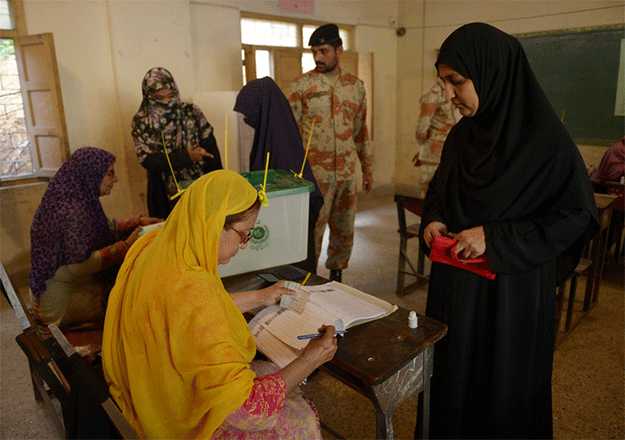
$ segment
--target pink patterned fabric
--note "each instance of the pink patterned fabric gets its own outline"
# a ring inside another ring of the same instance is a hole
[[[318,414],[313,404],[298,388],[289,395],[285,395],[286,385],[283,378],[277,373],[278,367],[268,362],[253,361],[250,366],[252,370],[257,374],[251,394],[242,407],[231,413],[213,435],[212,439],[258,440],[263,439],[322,439]]]

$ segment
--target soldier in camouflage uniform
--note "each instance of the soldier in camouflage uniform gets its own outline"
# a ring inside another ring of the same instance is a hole
[[[372,156],[368,143],[368,135],[366,123],[366,102],[364,86],[361,80],[340,68],[339,61],[343,48],[337,25],[328,24],[318,28],[311,36],[309,43],[317,67],[295,79],[289,99],[306,149],[313,120],[314,126],[308,156],[314,174],[325,200],[315,230],[315,247],[317,262],[320,255],[326,224],[331,228],[326,266],[330,271],[330,279],[341,281],[342,269],[347,268],[353,245],[357,192],[355,177],[357,161],[356,156],[360,160],[363,177],[362,189],[368,192],[373,185],[372,168]]]
[[[417,121],[416,132],[416,138],[419,149],[413,159],[414,166],[420,166],[420,178],[422,193],[424,198],[429,184],[440,161],[442,151],[445,140],[449,132],[461,116],[454,108],[451,102],[445,99],[444,83],[439,77],[436,82],[427,90],[420,100],[420,113]]]

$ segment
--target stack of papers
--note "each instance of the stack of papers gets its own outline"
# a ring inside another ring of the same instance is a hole
[[[331,325],[339,319],[343,321],[346,329],[367,322],[384,317],[397,310],[397,306],[337,282],[333,282],[322,285],[297,287],[308,292],[310,296],[301,313],[275,305],[263,309],[249,324],[259,350],[281,368],[287,365],[299,355],[304,347],[308,344],[309,340],[298,340],[296,336],[317,333],[321,325]]]

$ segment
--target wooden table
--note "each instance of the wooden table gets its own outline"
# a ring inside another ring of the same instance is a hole
[[[420,223],[407,225],[406,216],[406,210],[407,210],[420,217],[423,209],[423,200],[420,196],[421,191],[414,187],[402,185],[397,187],[394,197],[394,200],[397,206],[398,220],[398,231],[400,235],[400,247],[399,251],[396,295],[400,297],[421,286],[429,281],[429,277],[424,274],[425,255],[420,246],[417,255],[417,262],[416,267],[407,255],[407,244],[408,240],[419,236]],[[405,285],[405,279],[406,275],[414,277],[415,281]],[[405,267],[409,265],[409,270]]]
[[[339,342],[337,352],[333,360],[321,367],[334,377],[370,399],[376,408],[376,438],[392,439],[394,435],[393,428],[393,411],[397,407],[420,393],[418,420],[421,428],[422,438],[429,438],[429,416],[430,382],[433,371],[433,358],[434,344],[447,334],[447,325],[420,315],[417,329],[408,328],[408,310],[400,308],[389,316],[351,328]],[[252,273],[224,277],[223,282],[227,291],[232,293],[263,288],[271,284]],[[307,284],[314,285],[326,283],[326,279],[312,274]]]

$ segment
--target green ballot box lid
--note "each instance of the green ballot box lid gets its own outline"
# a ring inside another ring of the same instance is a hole
[[[268,177],[265,191],[268,198],[279,197],[296,194],[307,193],[313,192],[315,188],[314,183],[299,177],[288,171],[280,170],[268,170]],[[250,173],[240,173],[245,177],[254,185],[256,189],[260,189],[264,175],[264,171],[254,171]],[[247,177],[247,175],[252,173],[261,173],[261,180],[256,184]],[[270,184],[269,180],[269,174],[273,171],[274,179]]]
[[[304,193],[311,193],[315,190],[314,183],[297,176],[290,172],[282,170],[275,170],[271,169],[267,171],[266,192],[268,198]],[[255,171],[240,173],[244,177],[258,190],[263,182],[265,173],[264,170],[259,170]],[[185,180],[178,183],[179,187],[183,190],[189,187],[195,180]]]

